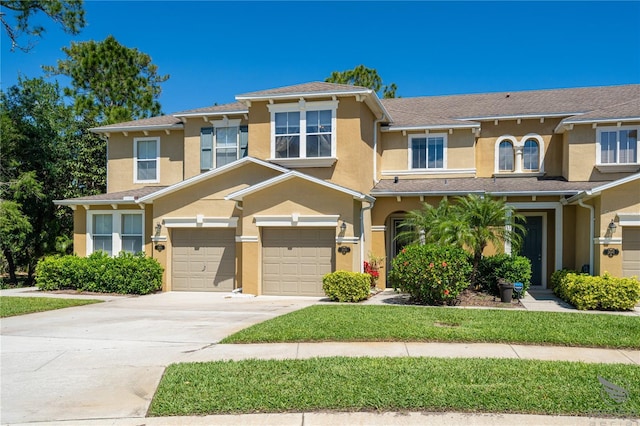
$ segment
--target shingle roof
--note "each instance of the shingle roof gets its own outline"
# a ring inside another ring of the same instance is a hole
[[[582,115],[576,116],[563,120],[563,122],[568,123],[589,122],[601,120],[618,119],[638,119],[640,122],[640,98],[635,98],[630,101],[599,109]]]
[[[570,116],[589,113],[593,111],[626,103],[634,99],[640,99],[640,85],[624,85],[620,86],[609,86],[563,89],[456,95],[386,99],[380,100],[394,119],[389,128],[415,126],[418,122],[426,126],[432,124],[437,117],[442,117],[442,124],[452,120],[464,120],[493,119],[502,117],[563,115]],[[630,104],[628,108],[640,115],[634,104]]]
[[[400,179],[395,184],[393,179],[383,179],[371,190],[371,195],[375,196],[386,195],[420,194],[427,195],[455,195],[472,193],[507,194],[525,193],[532,195],[544,193],[551,194],[574,195],[581,191],[593,188],[605,182],[568,182],[561,178],[544,178],[528,177],[502,178],[458,178],[436,179]]]
[[[125,127],[142,127],[165,126],[178,125],[182,122],[177,118],[171,115],[163,115],[159,116],[131,121],[112,124],[104,126],[97,127],[91,130],[100,130],[117,129]]]
[[[247,112],[247,106],[239,102],[234,102],[221,105],[216,105],[205,107],[187,110],[173,113],[174,116],[179,116],[195,114],[199,114],[210,113],[214,114],[227,113],[234,113]]]
[[[264,90],[242,94],[237,96],[237,98],[262,97],[263,96],[282,95],[306,93],[322,94],[323,93],[333,93],[361,91],[369,91],[370,89],[364,87],[344,84],[339,84],[323,82],[311,82],[300,84]]]
[[[55,203],[67,205],[72,204],[90,204],[93,202],[100,204],[104,204],[110,202],[116,203],[126,201],[133,201],[144,196],[148,195],[166,188],[166,186],[148,186],[130,190],[100,194],[91,196],[87,196],[63,200],[56,200]]]

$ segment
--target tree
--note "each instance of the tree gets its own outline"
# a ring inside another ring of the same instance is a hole
[[[409,212],[402,225],[405,230],[399,234],[399,238],[404,238],[414,243],[453,244],[471,251],[473,258],[473,266],[471,280],[472,287],[476,285],[478,267],[484,251],[489,244],[494,245],[498,250],[505,242],[516,246],[520,244],[522,237],[526,232],[524,225],[525,217],[517,213],[501,199],[471,194],[464,197],[455,197],[456,202],[450,205],[446,198],[442,200],[437,208],[425,203],[422,209]]]
[[[15,250],[24,246],[29,234],[33,231],[28,218],[22,213],[20,204],[13,201],[4,200],[0,199],[0,248],[7,262],[10,282],[17,285],[15,257]]]
[[[64,75],[71,78],[72,87],[64,90],[65,95],[73,98],[75,113],[85,119],[102,125],[151,117],[161,113],[161,107],[158,99],[161,93],[160,84],[168,79],[170,75],[158,75],[157,66],[151,63],[151,57],[134,48],[129,48],[122,45],[112,36],[108,36],[103,42],[90,41],[77,43],[72,42],[71,46],[62,49],[67,56],[65,60],[59,60],[56,66],[43,66],[44,70],[51,75]]]
[[[41,12],[57,23],[61,25],[63,30],[67,33],[75,35],[86,25],[82,0],[48,0],[44,1],[22,0],[2,0],[0,3],[2,10],[0,14],[0,20],[12,44],[11,52],[17,48],[27,53],[35,45],[29,40],[26,45],[20,45],[18,39],[23,35],[34,37],[41,37],[45,30],[42,25],[32,25],[30,19],[33,15],[37,15]],[[11,11],[14,15],[14,23],[10,23],[6,11]]]
[[[368,68],[363,65],[357,65],[354,69],[342,71],[336,71],[332,72],[331,76],[324,80],[327,82],[334,83],[355,85],[370,88],[380,95],[381,90],[383,98],[396,98],[397,85],[394,83],[387,85],[383,85],[382,79],[379,75],[376,69]]]

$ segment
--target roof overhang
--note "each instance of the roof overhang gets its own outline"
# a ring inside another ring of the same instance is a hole
[[[620,125],[623,123],[632,122],[636,122],[640,121],[640,116],[638,117],[612,118],[600,119],[566,119],[562,121],[558,124],[554,130],[555,133],[563,133],[568,130],[572,130],[574,125],[579,125],[592,124],[590,125],[605,124]]]
[[[529,114],[507,115],[486,116],[466,117],[457,117],[461,120],[478,121],[512,120],[521,119],[533,119],[552,118],[574,116],[584,114],[584,112],[565,112],[561,113],[549,113]]]
[[[404,126],[394,126],[392,125],[386,128],[381,128],[381,132],[407,131],[430,130],[437,130],[460,129],[480,129],[481,127],[480,123],[462,123],[456,124],[428,125]]]
[[[252,194],[295,178],[305,180],[333,190],[347,194],[359,201],[374,202],[376,198],[335,184],[295,171],[288,171],[287,173],[264,181],[241,190],[229,194],[224,198],[227,200],[242,201],[245,196]]]
[[[220,117],[228,115],[237,115],[248,114],[248,109],[244,109],[240,110],[220,111],[203,112],[189,113],[185,113],[171,114],[177,118],[186,118],[209,117]]]
[[[107,126],[92,128],[88,129],[92,132],[98,134],[102,133],[104,134],[116,132],[125,132],[146,131],[181,130],[183,129],[183,125],[180,123],[175,124],[152,125],[126,126]]]
[[[241,159],[223,166],[195,176],[143,197],[139,198],[136,202],[143,203],[151,203],[156,199],[173,193],[211,178],[241,167],[247,164],[251,163],[263,166],[272,169],[281,173],[287,173],[289,170],[280,166],[270,163],[251,157],[245,157]]]
[[[581,200],[587,200],[591,198],[595,197],[599,195],[604,191],[611,189],[624,184],[640,180],[640,172],[620,179],[595,187],[590,190],[582,191],[566,200],[570,204],[577,202]]]
[[[550,196],[565,196],[577,193],[577,190],[571,191],[567,190],[545,191],[504,191],[464,190],[454,191],[413,191],[409,192],[393,191],[387,191],[373,192],[371,193],[377,197],[386,197],[429,196],[465,195],[470,194],[497,196]]]

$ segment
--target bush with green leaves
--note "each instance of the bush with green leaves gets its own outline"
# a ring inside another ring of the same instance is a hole
[[[559,297],[564,298],[562,294],[564,287],[560,285],[561,283],[569,273],[578,274],[578,272],[574,270],[563,268],[564,269],[554,271],[551,275],[549,284],[549,288],[554,291],[555,294]]]
[[[485,257],[480,261],[478,270],[479,274],[478,282],[482,289],[493,295],[499,295],[498,281],[502,278],[511,283],[519,282],[523,282],[523,289],[521,295],[523,296],[529,287],[532,274],[530,260],[523,256],[507,254],[504,253]],[[514,291],[514,298],[516,296]]]
[[[344,271],[337,271],[327,274],[323,278],[323,289],[326,295],[332,300],[342,302],[358,302],[366,299],[370,296],[371,278],[369,274],[363,273]]]
[[[103,252],[97,252],[83,258],[74,255],[46,257],[39,262],[36,269],[36,286],[42,290],[55,290],[72,289],[80,291],[127,294],[148,294],[160,290],[162,285],[163,268],[155,259],[147,257],[142,253],[133,254],[123,252],[113,258]]]
[[[640,301],[640,282],[635,278],[617,278],[605,273],[601,276],[591,276],[587,274],[581,274],[569,272],[563,275],[557,274],[557,282],[554,293],[580,310],[632,310]]]
[[[416,303],[434,305],[453,304],[460,292],[469,286],[472,268],[469,254],[458,246],[433,244],[421,245],[416,244],[405,247],[394,259],[389,274],[389,279],[393,287],[409,294]]]

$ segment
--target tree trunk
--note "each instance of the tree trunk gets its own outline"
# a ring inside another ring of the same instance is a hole
[[[33,262],[30,261],[28,265],[28,269],[27,278],[25,285],[28,286],[32,286],[34,282],[34,278],[33,276],[35,268]]]
[[[6,249],[3,249],[3,253],[7,261],[9,273],[9,282],[12,283],[17,286],[16,268],[12,252],[8,248],[4,248]]]

